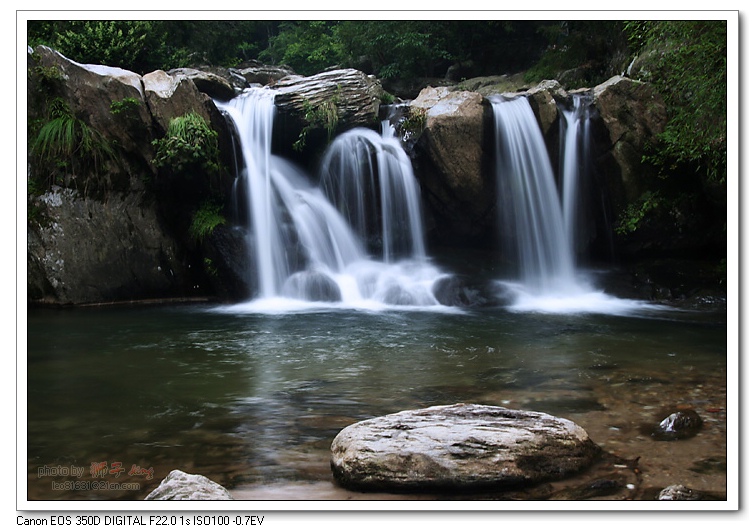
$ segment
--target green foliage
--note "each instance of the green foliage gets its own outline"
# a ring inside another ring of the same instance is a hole
[[[217,226],[222,225],[226,223],[225,217],[221,214],[221,206],[215,202],[207,201],[194,213],[189,230],[189,234],[195,239],[200,241],[214,231]]]
[[[193,111],[185,115],[174,118],[170,121],[168,130],[163,138],[154,140],[153,144],[156,148],[156,155],[153,162],[157,167],[167,167],[177,174],[199,168],[209,172],[220,172],[218,140],[218,135],[204,118]]]
[[[626,46],[621,23],[617,21],[599,21],[556,21],[539,26],[537,30],[548,45],[536,63],[525,72],[524,77],[527,82],[538,82],[544,79],[559,79],[561,74],[567,70],[578,69],[577,78],[563,81],[568,88],[599,83],[613,73],[611,60],[614,55]]]
[[[342,44],[336,31],[337,23],[321,21],[301,21],[297,22],[285,22],[281,24],[279,33],[270,39],[270,46],[260,53],[260,59],[278,64],[286,64],[302,75],[313,75],[341,62],[343,55]]]
[[[668,21],[638,22],[625,23],[629,41],[640,51],[654,52],[648,80],[659,90],[667,106],[668,122],[666,128],[659,136],[656,148],[648,155],[648,159],[656,165],[663,176],[694,173],[702,175],[711,182],[724,182],[726,177],[726,21]]]
[[[411,107],[407,115],[399,122],[398,127],[397,127],[399,135],[405,142],[419,137],[424,129],[426,122],[426,108]]]
[[[110,109],[111,114],[116,115],[132,116],[137,113],[137,111],[141,103],[137,98],[127,97],[119,101],[115,101],[111,102]]]
[[[381,93],[380,98],[380,103],[384,105],[389,105],[395,103],[396,99],[396,97],[388,92],[385,91]]]
[[[339,24],[337,34],[342,45],[345,56],[351,64],[357,62],[361,56],[368,56],[374,72],[381,78],[406,79],[412,77],[434,75],[433,67],[438,60],[452,58],[446,49],[442,31],[434,31],[441,28],[432,21],[344,21]]]
[[[298,138],[292,147],[297,151],[302,151],[306,144],[307,137],[313,129],[324,128],[327,132],[328,142],[331,141],[339,120],[338,111],[338,94],[316,106],[307,100],[303,101],[304,117],[307,123],[302,129]]]
[[[61,85],[64,79],[63,73],[57,65],[47,67],[41,66],[37,66],[33,69],[37,77],[37,81],[39,88],[45,93],[45,97],[55,93],[55,92]]]
[[[112,148],[104,137],[97,131],[91,128],[83,121],[75,117],[66,103],[61,98],[54,98],[48,104],[48,120],[42,124],[31,146],[31,153],[41,167],[48,167],[51,182],[62,173],[68,172],[73,173],[85,170],[97,171],[103,162],[114,157],[114,153]]]
[[[71,23],[65,30],[58,35],[56,46],[64,55],[79,62],[115,66],[119,66],[126,69],[133,69],[144,47],[147,36],[153,29],[153,23],[146,21],[77,21]]]
[[[217,268],[211,258],[205,257],[204,260],[204,267],[205,271],[209,276],[214,277],[218,277],[218,272]]]
[[[643,221],[649,213],[658,209],[662,202],[661,196],[658,191],[647,191],[637,200],[629,204],[620,217],[615,229],[616,233],[622,235],[627,235],[636,231],[641,225]]]

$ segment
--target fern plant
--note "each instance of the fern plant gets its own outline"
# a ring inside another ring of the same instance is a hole
[[[157,167],[170,167],[174,172],[181,173],[196,167],[202,167],[205,171],[217,173],[220,169],[218,141],[218,134],[203,117],[193,111],[182,116],[174,118],[170,121],[165,137],[153,141],[153,145],[158,149],[153,162]]]
[[[207,236],[213,232],[217,226],[225,224],[226,220],[222,214],[220,205],[211,201],[207,201],[194,213],[189,230],[190,235],[197,240],[201,241]]]
[[[320,127],[324,128],[327,133],[328,142],[330,142],[337,127],[339,119],[338,110],[339,97],[338,93],[329,99],[317,105],[313,105],[308,99],[303,102],[304,118],[307,123],[301,131],[298,139],[293,145],[294,150],[298,151],[302,151],[305,147],[308,134],[313,130]]]
[[[75,117],[66,103],[60,98],[53,98],[48,104],[48,119],[41,126],[32,144],[31,153],[41,166],[50,168],[50,180],[54,180],[61,172],[69,172],[74,174],[87,170],[98,171],[104,161],[114,158],[114,152],[111,146],[101,133],[87,125],[84,121]]]

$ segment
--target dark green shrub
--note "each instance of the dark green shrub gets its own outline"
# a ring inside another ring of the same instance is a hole
[[[215,228],[226,223],[226,219],[222,214],[220,205],[211,201],[207,201],[194,213],[189,230],[190,236],[200,241],[205,237],[212,233]]]
[[[218,134],[203,117],[192,111],[185,115],[174,118],[170,121],[168,130],[163,138],[154,140],[153,144],[156,148],[157,152],[153,162],[157,167],[167,167],[175,173],[181,173],[193,169],[200,168],[209,173],[216,173],[220,171],[218,140]]]
[[[105,161],[114,157],[114,151],[102,134],[88,126],[84,121],[75,117],[66,103],[61,98],[53,98],[48,104],[48,117],[39,128],[31,147],[31,154],[40,169],[47,169],[49,177],[47,184],[52,184],[62,173],[76,173],[84,171],[98,171]]]

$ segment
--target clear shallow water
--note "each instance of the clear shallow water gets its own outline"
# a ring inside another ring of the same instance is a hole
[[[328,445],[341,428],[359,420],[403,410],[457,402],[477,402],[546,412],[575,420],[604,448],[626,458],[643,457],[646,485],[666,481],[719,492],[726,489],[726,315],[719,312],[654,312],[648,316],[552,315],[494,308],[450,313],[326,308],[276,314],[257,312],[252,304],[231,307],[189,306],[28,311],[28,495],[30,499],[142,499],[173,468],[204,475],[251,498],[269,491],[286,498],[285,485],[320,485],[295,491],[298,498],[321,499],[330,484]],[[681,405],[692,406],[704,419],[704,430],[692,439],[668,442],[653,441],[643,430],[646,424],[658,421]],[[91,464],[105,462],[110,473],[119,462],[123,473],[105,475],[111,489],[60,489],[65,469],[40,474],[41,466],[85,468],[84,479],[91,479]],[[114,490],[111,484],[137,483],[137,490]],[[130,472],[133,466],[152,471],[151,478]]]

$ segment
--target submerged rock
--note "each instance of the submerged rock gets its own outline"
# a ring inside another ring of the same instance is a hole
[[[456,404],[402,412],[360,422],[343,429],[331,444],[331,468],[335,478],[342,486],[355,490],[375,490],[402,491],[422,489],[439,490],[464,490],[497,487],[509,488],[566,477],[590,465],[601,452],[581,427],[568,420],[537,412],[514,410],[493,406],[470,404]]]
[[[301,271],[290,276],[286,281],[283,287],[283,294],[290,297],[302,299],[315,302],[338,302],[342,300],[340,289],[335,281],[323,273],[315,271]]]
[[[442,277],[435,281],[432,287],[432,292],[439,303],[448,306],[456,306],[465,307],[480,306],[484,305],[487,301],[478,286],[471,286],[469,280],[455,275],[448,275]]]
[[[156,500],[160,501],[181,500],[232,500],[230,493],[222,486],[201,475],[195,475],[186,473],[180,470],[173,470],[160,484],[157,488],[145,497],[145,500]]]

